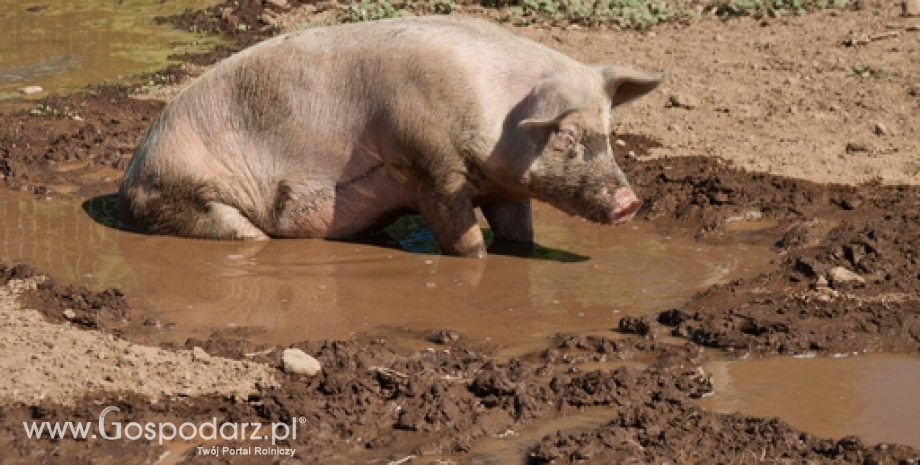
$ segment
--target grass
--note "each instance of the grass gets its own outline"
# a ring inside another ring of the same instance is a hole
[[[58,108],[46,103],[42,103],[30,110],[30,114],[38,116],[43,115],[48,115],[61,118],[66,118],[78,121],[83,121],[83,118],[68,106],[64,106],[63,108]]]
[[[499,11],[499,20],[510,21],[518,24],[547,23],[558,25],[570,25],[575,24],[587,26],[611,25],[626,29],[644,29],[663,22],[693,19],[707,14],[720,17],[743,16],[771,16],[800,15],[812,11],[830,8],[846,8],[852,0],[466,0],[459,4],[449,0],[361,0],[341,4],[334,18],[321,24],[369,21],[423,14],[448,14],[464,7],[483,7]],[[319,25],[310,23],[301,27],[313,27]]]

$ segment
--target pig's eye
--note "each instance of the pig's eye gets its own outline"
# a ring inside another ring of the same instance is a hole
[[[558,130],[558,134],[567,144],[571,145],[575,145],[578,141],[577,133],[576,129],[568,126],[563,126]]]

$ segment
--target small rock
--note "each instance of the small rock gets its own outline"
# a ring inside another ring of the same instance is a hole
[[[192,348],[192,356],[193,360],[200,361],[209,361],[211,357],[207,352],[200,347],[196,346]]]
[[[885,136],[890,134],[890,133],[887,127],[882,123],[880,122],[876,122],[873,128],[874,133],[878,136]]]
[[[620,139],[617,139],[615,142],[616,145],[621,147],[625,147],[626,146],[626,142]]]
[[[850,286],[861,286],[865,284],[865,279],[853,272],[843,267],[838,266],[827,271],[827,279],[834,288]]]
[[[76,318],[76,314],[74,310],[68,308],[63,311],[63,317],[68,320],[72,320]]]
[[[904,0],[902,3],[902,15],[905,17],[920,17],[920,0]]]
[[[687,109],[692,109],[696,108],[699,104],[699,100],[695,97],[691,95],[679,93],[680,94],[672,94],[669,98],[668,107],[677,107]]]
[[[285,9],[289,7],[288,0],[267,0],[267,2],[272,4],[280,8]]]
[[[309,376],[314,376],[321,371],[321,365],[316,359],[297,348],[288,348],[283,351],[282,360],[282,368],[286,373],[301,374]]]
[[[826,288],[830,285],[829,284],[828,280],[823,276],[819,276],[815,284],[815,287],[820,289],[821,288]]]
[[[43,92],[43,88],[39,86],[27,86],[23,88],[22,87],[21,92],[24,94],[29,95]]]
[[[847,153],[865,152],[869,152],[870,148],[868,145],[857,142],[848,142],[845,149]]]
[[[447,329],[433,332],[427,336],[427,340],[434,343],[441,344],[445,344],[456,341],[460,339],[460,334],[453,330],[445,330]]]

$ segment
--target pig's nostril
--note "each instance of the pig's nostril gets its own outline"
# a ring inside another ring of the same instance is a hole
[[[621,224],[629,221],[641,207],[642,203],[631,189],[622,187],[615,191],[613,205],[609,215],[610,223],[615,224]]]

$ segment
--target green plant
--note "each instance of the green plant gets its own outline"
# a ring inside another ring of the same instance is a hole
[[[31,115],[48,115],[56,117],[71,119],[77,121],[83,121],[83,118],[78,114],[67,106],[62,109],[56,108],[47,102],[43,102],[36,107],[29,111]]]
[[[363,0],[359,2],[347,4],[342,7],[343,17],[339,18],[341,22],[356,22],[371,21],[390,18],[398,18],[408,16],[409,12],[397,8],[388,1],[384,0],[379,2]]]
[[[434,0],[431,7],[433,13],[440,14],[449,14],[458,8],[458,5],[452,1],[448,0]]]

